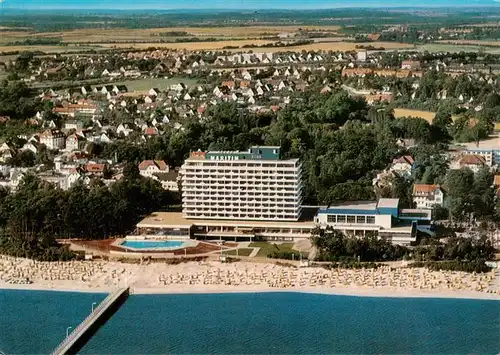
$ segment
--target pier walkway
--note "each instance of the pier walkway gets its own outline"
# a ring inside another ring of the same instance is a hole
[[[129,294],[130,288],[128,287],[119,289],[114,292],[109,294],[94,310],[84,321],[69,334],[52,353],[53,355],[74,354],[83,347],[83,346],[97,330],[101,326],[105,323],[108,318],[118,309]]]

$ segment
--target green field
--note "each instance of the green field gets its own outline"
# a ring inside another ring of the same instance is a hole
[[[157,88],[161,90],[168,90],[172,84],[183,83],[188,87],[195,85],[197,82],[197,80],[191,78],[179,77],[174,77],[170,78],[150,78],[134,80],[130,80],[115,82],[113,82],[113,85],[126,85],[129,91],[146,91],[152,88]]]
[[[251,248],[240,248],[242,249],[238,249],[238,253],[236,250],[231,250],[225,253],[228,255],[235,256],[248,256],[252,253],[253,249]]]
[[[277,244],[266,242],[252,242],[254,243],[250,243],[249,247],[259,247],[260,249],[258,253],[257,252],[257,257],[267,257],[267,255],[275,251],[287,252],[291,252],[295,250],[291,249],[293,248],[294,243],[287,243]]]
[[[427,51],[431,53],[436,52],[477,52],[483,49],[484,53],[495,54],[500,54],[500,47],[496,47],[473,45],[469,45],[437,43],[424,44],[426,45],[417,46],[417,49],[421,52]]]

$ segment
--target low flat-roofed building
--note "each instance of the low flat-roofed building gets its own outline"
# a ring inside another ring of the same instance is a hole
[[[324,228],[329,226],[341,231],[347,235],[363,236],[370,233],[389,239],[395,244],[408,245],[412,242],[416,241],[416,234],[419,224],[427,227],[431,220],[431,215],[430,211],[418,209],[399,209],[399,199],[394,199],[382,198],[377,201],[361,201],[337,204],[319,209],[315,217],[315,222],[319,227]]]
[[[237,220],[190,219],[184,218],[182,213],[178,212],[155,212],[137,224],[137,233],[148,236],[162,235],[168,237],[173,237],[177,234],[184,236],[189,235],[193,238],[215,240],[215,239],[248,240],[262,239],[278,241],[293,241],[299,239],[306,239],[310,237],[315,225],[312,220],[298,221],[259,221]]]

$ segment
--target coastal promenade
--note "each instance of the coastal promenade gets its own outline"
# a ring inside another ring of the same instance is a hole
[[[103,325],[121,305],[129,295],[129,287],[125,287],[117,290],[106,297],[80,325],[70,333],[53,352],[54,355],[73,354],[77,353],[96,331],[99,327]]]

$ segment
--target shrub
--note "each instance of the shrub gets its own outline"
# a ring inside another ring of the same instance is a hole
[[[425,267],[433,271],[438,271],[442,270],[451,271],[462,271],[472,273],[472,272],[481,273],[489,272],[492,268],[485,264],[485,260],[479,259],[480,260],[468,261],[463,261],[455,260],[438,262],[440,261],[416,262],[412,263],[409,267]]]

